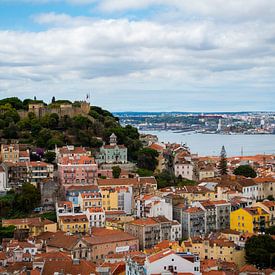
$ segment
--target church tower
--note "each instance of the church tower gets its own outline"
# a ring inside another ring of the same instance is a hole
[[[110,137],[110,145],[112,146],[116,146],[117,144],[117,137],[113,132],[112,135]]]

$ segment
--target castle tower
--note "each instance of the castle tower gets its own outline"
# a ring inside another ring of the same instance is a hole
[[[89,114],[90,110],[90,103],[86,102],[87,101],[82,101],[81,104],[81,109],[83,113],[88,114]]]
[[[110,145],[113,146],[117,145],[117,137],[113,132],[112,135],[110,137]]]

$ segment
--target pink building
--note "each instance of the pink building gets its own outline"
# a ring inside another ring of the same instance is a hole
[[[59,159],[58,166],[58,171],[59,179],[61,184],[69,184],[67,185],[74,184],[93,184],[98,174],[98,166],[95,162],[93,158],[86,156],[73,156],[69,157],[64,157]]]

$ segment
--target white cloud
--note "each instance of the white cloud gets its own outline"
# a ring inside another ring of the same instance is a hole
[[[138,108],[137,102],[148,102],[159,99],[161,108],[165,108],[165,96],[174,98],[175,105],[194,110],[197,99],[209,101],[225,99],[219,92],[231,92],[235,99],[242,90],[240,105],[235,104],[233,108],[240,108],[244,102],[246,94],[250,93],[251,106],[264,109],[275,108],[271,101],[262,99],[257,93],[257,90],[269,95],[274,88],[275,60],[275,19],[269,16],[274,10],[275,3],[264,0],[260,1],[252,0],[248,4],[241,0],[237,1],[207,0],[208,6],[203,0],[189,1],[169,0],[169,6],[196,17],[187,20],[167,21],[146,19],[135,21],[128,19],[97,19],[83,16],[73,17],[67,14],[49,13],[34,15],[33,19],[35,23],[45,25],[47,30],[38,32],[0,31],[0,96],[13,95],[30,95],[34,93],[38,96],[51,97],[49,90],[56,92],[57,96],[69,96],[73,98],[80,95],[74,91],[83,91],[84,95],[88,90],[93,89],[99,104],[118,110],[122,109],[125,99],[126,105],[136,109],[145,108],[150,111],[149,103]],[[101,0],[97,7],[105,12],[111,12],[147,8],[153,5],[166,5],[168,1],[160,0],[121,1],[117,0]],[[83,0],[82,4],[90,2]],[[227,105],[226,99],[222,104]],[[230,106],[230,97],[227,102]],[[264,20],[269,20],[268,25]],[[69,0],[72,4],[75,0]]]

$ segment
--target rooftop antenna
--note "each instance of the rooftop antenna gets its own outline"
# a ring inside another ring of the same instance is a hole
[[[241,155],[243,158],[243,147],[241,147]]]

